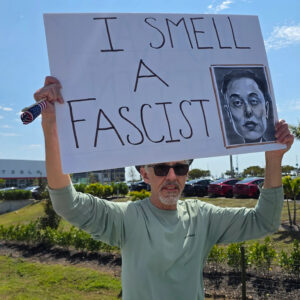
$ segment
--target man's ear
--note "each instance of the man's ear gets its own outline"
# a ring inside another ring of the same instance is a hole
[[[144,181],[145,182],[149,184],[150,184],[150,182],[148,174],[144,167],[141,167],[140,169],[140,173]]]
[[[227,114],[229,120],[232,124],[232,117],[230,109],[227,103],[226,105],[225,103],[224,108]]]
[[[266,111],[266,119],[270,118],[269,117],[269,101],[266,101],[265,105]]]

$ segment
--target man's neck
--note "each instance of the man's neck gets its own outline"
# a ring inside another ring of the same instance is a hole
[[[158,197],[152,197],[151,195],[150,200],[150,202],[156,207],[159,209],[164,210],[177,210],[177,201],[176,204],[168,205],[165,204],[160,201]]]

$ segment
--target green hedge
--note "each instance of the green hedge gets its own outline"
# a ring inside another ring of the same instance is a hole
[[[150,197],[151,193],[150,192],[145,190],[140,190],[142,191],[133,191],[129,193],[129,195],[132,201],[141,200],[145,198],[146,198]]]
[[[83,251],[99,251],[99,250],[107,252],[118,249],[117,247],[113,247],[102,242],[94,240],[89,234],[81,230],[74,227],[71,227],[70,231],[66,232],[48,227],[44,229],[40,229],[38,222],[33,222],[26,225],[12,225],[8,227],[4,227],[3,225],[0,225],[0,240],[19,241],[30,243],[42,243],[48,246],[59,246],[67,248],[72,247],[78,250]]]
[[[82,184],[76,184],[74,185],[75,189],[79,192],[88,193],[101,198],[108,198],[114,195],[119,195],[123,196],[127,195],[129,191],[128,187],[126,183],[113,183],[110,185],[105,184],[105,185],[98,183],[93,183],[88,185],[84,184],[80,183]]]
[[[25,190],[9,190],[5,191],[1,191],[0,194],[0,200],[25,200],[30,199],[32,198],[32,194],[31,191]]]

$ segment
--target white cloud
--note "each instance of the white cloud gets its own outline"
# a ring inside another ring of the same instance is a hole
[[[288,109],[292,111],[299,110],[300,110],[300,99],[297,99],[289,101],[288,105]]]
[[[13,109],[9,107],[3,107],[2,109],[5,111],[12,111]]]
[[[13,127],[10,127],[12,126],[7,125],[1,125],[0,128],[8,129]]]
[[[15,133],[6,133],[0,132],[0,136],[8,137],[12,137],[19,136],[19,134]]]
[[[0,117],[0,119],[3,119],[4,118],[1,114]]]
[[[234,3],[234,1],[232,0],[226,0],[224,1],[223,1],[219,4],[214,7],[213,4],[210,4],[207,8],[214,13],[217,13],[224,10],[229,8],[230,5]]]
[[[283,102],[281,102],[276,104],[277,110],[277,111],[281,113],[282,112],[289,112],[300,111],[300,99],[294,99],[290,100],[287,100]]]
[[[9,107],[6,107],[0,106],[0,109],[4,111],[12,111],[13,109]]]
[[[265,41],[265,45],[267,50],[270,49],[278,49],[290,46],[291,45],[300,43],[300,23],[299,25],[289,26],[275,26],[271,34]]]
[[[27,146],[27,149],[39,149],[43,146],[40,144],[31,144]]]

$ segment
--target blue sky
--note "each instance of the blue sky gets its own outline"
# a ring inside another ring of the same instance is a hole
[[[171,0],[158,1],[130,0],[123,1],[119,0],[38,0],[1,0],[0,5],[0,78],[1,86],[0,103],[0,158],[25,159],[44,159],[43,138],[39,120],[27,126],[23,126],[19,118],[19,113],[22,108],[33,103],[32,93],[43,84],[44,77],[50,73],[49,69],[46,44],[43,21],[43,13],[84,12],[125,12],[208,13],[258,15],[266,47],[278,110],[279,117],[285,119],[288,123],[296,125],[300,120],[300,94],[299,90],[300,66],[300,0],[283,1],[265,0],[209,0],[187,0],[183,1]],[[204,169],[210,169],[213,175],[217,176],[229,169],[229,157],[218,157],[217,158],[197,159],[192,166]],[[264,165],[264,153],[244,154],[233,158],[235,168],[237,163],[240,171],[251,165]],[[286,156],[283,163],[295,166],[296,162],[300,163],[300,142],[296,141],[292,150]]]

